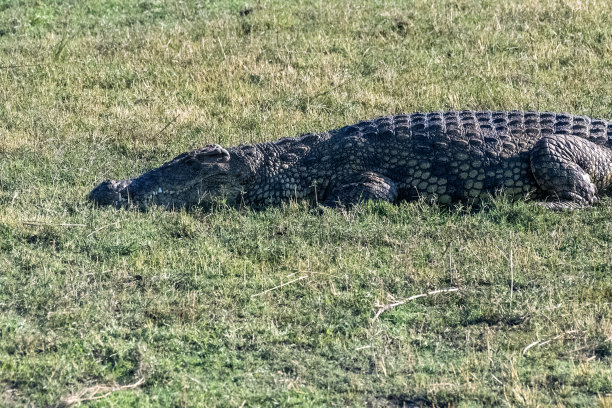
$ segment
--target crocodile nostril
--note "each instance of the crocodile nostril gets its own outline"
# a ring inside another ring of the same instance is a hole
[[[121,196],[126,193],[126,188],[131,184],[131,180],[125,180],[119,181],[109,180],[101,183],[90,192],[89,199],[100,205],[116,205],[127,198],[127,193],[125,198]]]

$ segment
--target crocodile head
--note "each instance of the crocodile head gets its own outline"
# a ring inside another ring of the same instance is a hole
[[[151,205],[163,206],[171,209],[209,203],[216,198],[224,198],[228,204],[235,205],[239,203],[245,186],[253,176],[254,170],[244,153],[232,149],[232,153],[218,145],[210,145],[180,155],[159,167],[133,179],[117,181],[111,180],[101,183],[90,192],[89,198],[99,205],[113,205],[117,207],[130,207],[145,208]]]

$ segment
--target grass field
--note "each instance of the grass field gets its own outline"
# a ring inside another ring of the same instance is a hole
[[[528,203],[497,199],[476,210],[412,203],[395,206],[368,202],[347,213],[330,211],[319,214],[301,202],[257,212],[216,207],[209,211],[129,211],[92,207],[85,196],[102,179],[132,177],[184,151],[211,143],[231,145],[324,130],[383,114],[444,109],[536,109],[568,112],[612,119],[612,10],[606,0],[478,1],[294,1],[96,0],[0,0],[0,406],[57,406],[79,404],[104,407],[145,406],[532,406],[612,406],[612,198],[605,199],[593,210],[553,213]],[[458,289],[415,298],[410,297],[446,289]]]

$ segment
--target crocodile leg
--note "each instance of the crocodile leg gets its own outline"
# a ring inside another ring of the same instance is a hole
[[[377,173],[371,172],[364,172],[337,180],[328,187],[326,198],[323,203],[324,206],[333,207],[340,207],[338,206],[350,207],[362,201],[373,200],[381,200],[389,202],[393,202],[396,200],[398,193],[396,184],[389,178]]]
[[[592,142],[577,136],[565,135],[558,135],[554,136],[544,136],[533,147],[530,158],[531,169],[535,179],[545,196],[552,198],[554,200],[540,203],[550,209],[571,209],[589,206],[597,202],[597,189],[606,189],[610,184],[612,169],[609,163],[611,154],[608,150]]]

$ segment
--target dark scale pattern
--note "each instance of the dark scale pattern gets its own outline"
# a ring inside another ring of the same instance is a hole
[[[200,203],[213,196],[224,195],[230,203],[260,206],[279,203],[293,198],[315,200],[328,206],[351,205],[363,199],[394,200],[424,197],[444,203],[460,201],[477,201],[501,191],[514,196],[530,195],[546,202],[549,208],[571,208],[593,204],[599,194],[609,192],[612,181],[612,122],[560,113],[511,111],[507,112],[467,111],[425,112],[377,118],[319,134],[311,134],[255,145],[241,145],[227,149],[211,146],[185,154],[133,180],[105,182],[92,191],[91,198],[101,204],[132,202],[144,206],[152,203],[175,207]],[[187,156],[191,159],[190,170],[186,172]],[[193,173],[194,162],[199,172]]]

